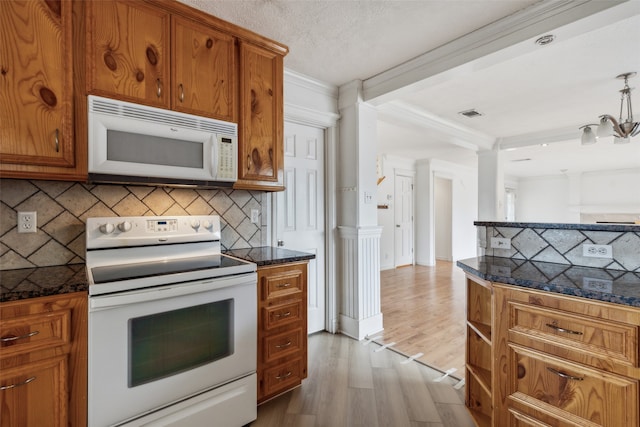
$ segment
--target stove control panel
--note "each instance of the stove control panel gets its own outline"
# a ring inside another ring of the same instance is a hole
[[[147,220],[147,230],[152,233],[167,233],[176,232],[178,229],[178,224],[177,219],[156,219],[152,220]]]
[[[191,242],[219,241],[221,237],[220,217],[213,215],[196,215],[194,216],[153,216],[131,217],[110,217],[88,218],[86,225],[86,241],[88,249],[137,246]]]

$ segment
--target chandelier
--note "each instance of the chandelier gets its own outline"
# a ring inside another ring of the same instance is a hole
[[[632,136],[637,136],[640,132],[640,122],[634,122],[631,101],[631,89],[628,85],[628,79],[636,75],[636,72],[628,72],[617,76],[618,79],[624,79],[624,88],[620,90],[621,96],[619,121],[612,116],[607,114],[600,116],[600,122],[598,125],[594,124],[590,124],[580,127],[583,131],[581,138],[582,145],[588,145],[596,143],[597,139],[600,138],[613,136],[614,143],[618,144],[629,143]],[[593,133],[592,126],[597,126],[597,132]],[[623,114],[626,110],[626,119],[623,120]]]

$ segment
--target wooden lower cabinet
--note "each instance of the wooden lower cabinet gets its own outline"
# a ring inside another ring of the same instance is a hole
[[[0,426],[5,427],[87,426],[87,293],[82,293],[36,298],[0,304],[0,401]]]
[[[258,383],[258,404],[267,400],[300,385],[302,380],[307,377],[307,261],[258,268],[258,361],[257,365]]]
[[[632,307],[496,283],[489,283],[468,274],[467,279],[468,286],[467,393],[466,404],[477,426],[510,427],[567,427],[571,426],[640,427],[640,309]],[[490,320],[486,316],[488,302],[492,307]]]

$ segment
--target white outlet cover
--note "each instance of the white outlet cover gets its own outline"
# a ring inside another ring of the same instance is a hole
[[[491,238],[490,242],[491,248],[498,249],[511,249],[511,239],[509,238],[505,238],[491,237]]]
[[[18,233],[37,233],[37,212],[17,212],[17,223]]]
[[[611,293],[612,291],[613,282],[612,280],[584,277],[583,280],[583,289],[593,291],[607,293]]]
[[[612,245],[582,244],[583,252],[583,257],[604,258],[609,259],[613,258],[612,249]]]

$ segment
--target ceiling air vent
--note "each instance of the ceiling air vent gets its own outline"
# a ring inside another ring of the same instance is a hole
[[[476,110],[474,109],[469,109],[471,110],[467,110],[459,112],[458,114],[462,115],[469,118],[473,118],[478,117],[483,115]]]

